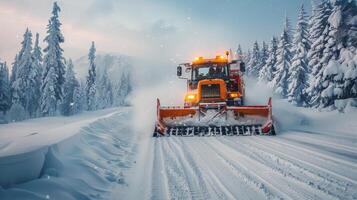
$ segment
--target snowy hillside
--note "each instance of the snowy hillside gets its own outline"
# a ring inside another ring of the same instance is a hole
[[[106,68],[107,71],[110,79],[115,82],[119,81],[120,78],[122,73],[130,73],[133,68],[131,59],[128,56],[111,54],[97,54],[96,57],[95,63],[97,67],[98,74],[101,76]],[[81,80],[85,80],[85,79],[88,74],[88,69],[89,63],[87,55],[82,57],[74,61],[75,70],[77,77]]]

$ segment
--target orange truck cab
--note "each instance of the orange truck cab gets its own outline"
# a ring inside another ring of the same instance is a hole
[[[242,76],[245,71],[245,65],[243,61],[237,60],[229,61],[227,57],[223,56],[217,56],[212,59],[206,59],[202,57],[198,57],[191,63],[186,63],[182,64],[177,67],[177,74],[181,79],[182,77],[182,66],[185,67],[185,72],[189,74],[187,78],[182,78],[187,79],[187,93],[184,100],[184,107],[188,108],[191,107],[195,107],[201,104],[209,105],[223,103],[228,106],[242,106],[244,102],[244,83]]]

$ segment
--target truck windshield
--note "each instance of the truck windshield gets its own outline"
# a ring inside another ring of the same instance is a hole
[[[223,78],[228,77],[228,70],[226,65],[205,65],[207,66],[202,66],[194,68],[193,73],[192,79],[195,80],[199,80],[211,78]]]

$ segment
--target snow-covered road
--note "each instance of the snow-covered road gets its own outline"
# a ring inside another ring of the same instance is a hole
[[[48,197],[58,199],[65,197],[69,199],[179,199],[357,199],[357,139],[355,119],[357,115],[356,109],[347,114],[311,112],[306,110],[284,112],[276,108],[277,116],[285,116],[277,121],[283,125],[277,136],[228,136],[206,137],[167,137],[151,138],[152,130],[141,124],[151,124],[150,120],[136,121],[135,108],[121,108],[115,113],[82,128],[80,132],[72,138],[50,147],[49,153],[46,157],[45,165],[39,178],[4,190],[0,189],[0,199],[44,199]]]
[[[300,108],[283,108],[287,105],[280,102],[282,107],[274,109],[280,129],[277,136],[229,136],[207,137],[167,137],[143,139],[139,145],[142,149],[139,155],[137,166],[132,169],[132,173],[127,174],[128,187],[120,194],[129,199],[357,199],[357,137],[355,120],[357,116],[356,110],[352,110],[348,113],[342,114],[335,112],[321,112]]]
[[[277,137],[261,137],[257,136],[247,137],[225,137],[181,138],[175,137],[155,139],[155,159],[153,168],[154,182],[152,190],[153,199],[352,199],[357,198],[357,147],[338,144],[332,136],[315,133],[291,132]]]

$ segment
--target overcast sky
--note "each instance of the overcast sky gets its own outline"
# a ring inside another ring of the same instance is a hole
[[[242,44],[243,48],[250,47],[255,40],[261,41],[270,39],[272,35],[280,34],[285,14],[292,18],[292,26],[295,27],[295,21],[300,7],[303,2],[309,13],[311,9],[310,0],[194,0],[74,0],[59,0],[58,3],[61,8],[60,19],[63,25],[62,30],[65,37],[65,42],[62,46],[65,51],[65,56],[75,59],[87,54],[91,41],[95,41],[98,52],[126,54],[135,57],[158,59],[176,62],[184,62],[198,55],[214,55],[230,48],[236,49],[238,43]],[[40,32],[41,41],[45,34],[46,28],[51,12],[53,0],[0,0],[0,59],[11,62],[19,49],[23,34],[27,26],[33,33]],[[42,43],[42,48],[46,45]]]

